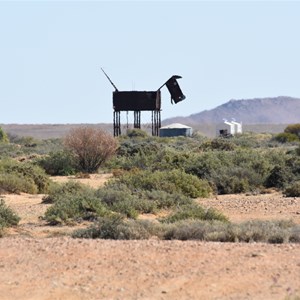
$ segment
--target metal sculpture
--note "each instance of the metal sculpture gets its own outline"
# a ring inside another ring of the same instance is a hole
[[[177,79],[182,78],[182,76],[174,75],[169,79],[156,91],[119,91],[115,85],[108,76],[102,68],[101,69],[115,90],[113,93],[113,107],[114,111],[113,116],[113,122],[114,136],[118,136],[121,135],[121,126],[120,117],[121,111],[134,111],[134,128],[141,128],[141,111],[152,111],[152,117],[151,119],[152,123],[152,135],[158,136],[161,125],[161,88],[166,85],[170,93],[171,97],[171,103],[175,102],[175,104],[185,99],[185,97],[182,92],[178,84]]]

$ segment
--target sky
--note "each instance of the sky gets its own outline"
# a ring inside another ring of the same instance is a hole
[[[112,93],[114,89],[101,71],[101,66],[120,90],[156,90],[172,75],[183,76],[177,81],[186,97],[184,101],[172,105],[167,88],[162,87],[162,119],[179,116],[186,116],[214,108],[232,99],[248,99],[262,97],[290,96],[300,98],[300,2],[294,1],[109,1],[0,1],[0,124],[12,124],[112,123]],[[142,112],[142,123],[152,122],[150,114]],[[133,122],[133,113],[121,113],[122,122],[127,118]]]

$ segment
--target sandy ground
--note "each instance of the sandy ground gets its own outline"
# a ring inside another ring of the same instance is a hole
[[[300,299],[300,244],[275,245],[254,243],[250,244],[212,243],[193,241],[184,242],[176,241],[159,241],[155,240],[137,241],[85,240],[73,239],[64,234],[73,231],[75,227],[49,227],[40,218],[49,205],[41,204],[42,195],[22,195],[3,195],[7,204],[13,208],[22,218],[19,226],[8,231],[7,236],[0,239],[0,299],[40,300],[47,299],[182,299],[272,299],[293,300]],[[203,206],[216,208],[228,215],[231,221],[238,222],[254,219],[291,219],[300,225],[300,198],[285,198],[279,193],[274,192],[270,194],[252,196],[242,195],[227,195],[198,200]],[[102,186],[110,175],[96,175],[89,179],[79,180],[94,187]],[[54,178],[55,181],[78,180],[74,178]]]

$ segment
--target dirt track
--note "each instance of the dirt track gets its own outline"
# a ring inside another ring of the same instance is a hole
[[[9,236],[0,239],[0,300],[29,299],[35,300],[52,299],[202,299],[269,299],[292,300],[300,298],[300,244],[275,245],[267,244],[243,244],[166,241],[149,240],[139,241],[78,240],[61,235],[74,229],[70,227],[48,227],[39,218],[48,206],[41,203],[42,195],[5,195],[5,200],[22,218],[20,226],[9,231]],[[203,205],[215,207],[222,211],[236,222],[257,218],[270,219],[274,218],[291,219],[300,224],[300,198],[285,198],[280,194],[275,193],[267,195],[248,196],[244,195],[230,195],[208,199],[198,199]],[[101,177],[88,179],[85,182],[94,186],[101,185],[105,180]]]

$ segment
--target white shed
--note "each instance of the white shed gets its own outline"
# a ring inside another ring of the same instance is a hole
[[[232,123],[226,120],[223,123],[217,124],[216,129],[216,135],[219,136],[230,136],[235,134],[235,125]]]
[[[227,136],[232,136],[239,133],[242,133],[242,123],[237,122],[233,119],[232,121],[223,120],[225,121],[223,123],[219,123],[216,127],[216,133],[217,137],[220,136],[226,137]]]
[[[232,125],[233,123],[235,127],[235,133],[237,134],[238,133],[242,133],[242,123],[239,123],[233,120],[232,122],[231,120]]]

